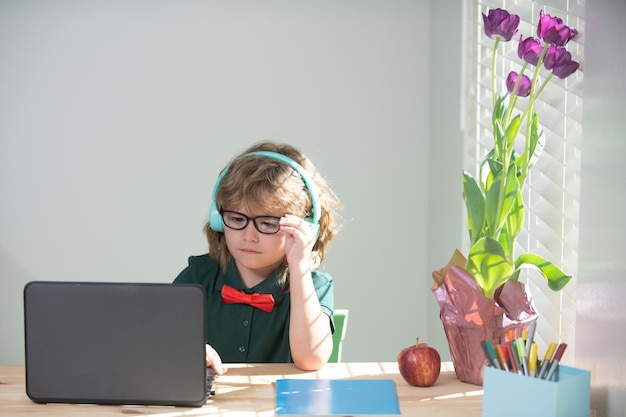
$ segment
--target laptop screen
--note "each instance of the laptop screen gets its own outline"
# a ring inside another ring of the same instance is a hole
[[[206,315],[204,290],[201,286],[188,284],[63,282],[53,281],[39,281],[26,284],[24,291],[26,382],[27,395],[36,402],[167,405],[197,406],[206,403],[205,328]]]

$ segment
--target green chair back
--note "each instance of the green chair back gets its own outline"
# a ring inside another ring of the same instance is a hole
[[[337,363],[341,362],[342,347],[342,343],[345,337],[349,312],[349,310],[345,309],[334,309],[334,321],[335,331],[333,335],[333,350],[328,363]]]

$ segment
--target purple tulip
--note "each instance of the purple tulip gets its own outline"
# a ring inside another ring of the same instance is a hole
[[[563,79],[575,72],[579,67],[579,63],[572,60],[571,54],[563,47],[559,46],[550,46],[547,51],[545,56],[544,63],[545,68],[551,71],[556,77]]]
[[[516,93],[515,94],[520,97],[525,97],[529,96],[531,88],[531,81],[529,77],[523,74]],[[513,90],[518,79],[518,73],[514,71],[511,71],[508,76],[506,80],[506,86],[509,93],[513,93]]]
[[[550,45],[562,46],[566,45],[570,40],[577,36],[578,32],[575,28],[571,28],[563,24],[562,19],[546,14],[541,9],[539,22],[537,28],[537,36],[546,42],[552,44]]]
[[[520,35],[518,47],[518,56],[522,59],[528,63],[536,66],[543,49],[543,47],[540,40],[533,37],[529,37],[523,41],[522,35]]]
[[[515,33],[517,32],[520,20],[519,16],[514,14],[510,14],[507,10],[499,9],[490,9],[487,16],[482,12],[485,34],[492,39],[498,37],[505,41],[510,41]]]

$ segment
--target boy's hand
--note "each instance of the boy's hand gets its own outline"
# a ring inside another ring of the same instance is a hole
[[[223,365],[220,357],[218,353],[211,346],[207,344],[206,347],[206,366],[212,368],[217,375],[221,375],[228,370]]]
[[[286,239],[285,246],[287,262],[290,264],[294,263],[298,263],[305,259],[307,260],[315,242],[315,234],[311,229],[308,223],[303,218],[288,214],[280,219],[280,228],[285,234]]]

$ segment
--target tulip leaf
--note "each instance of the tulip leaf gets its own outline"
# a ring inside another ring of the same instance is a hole
[[[520,115],[516,115],[511,121],[507,127],[506,132],[507,145],[507,149],[512,149],[516,139],[519,132],[521,120]]]
[[[501,233],[498,239],[509,259],[513,258],[515,239],[522,229],[525,215],[521,189],[520,189],[503,226]]]
[[[501,160],[506,151],[506,144],[507,144],[505,132],[500,121],[501,120],[496,120],[494,126],[494,141],[495,159]]]
[[[481,190],[474,177],[464,171],[463,178],[463,194],[466,206],[468,218],[468,226],[470,237],[472,244],[482,235],[485,222],[485,199]]]
[[[529,127],[528,127],[530,135],[528,138],[528,152],[526,152],[516,161],[516,165],[522,172],[522,180],[524,180],[530,170],[535,164],[542,153],[545,146],[545,136],[541,125],[538,120],[537,114],[533,111]],[[524,164],[527,164],[525,173],[524,171]]]
[[[502,162],[496,159],[495,158],[495,151],[492,149],[489,154],[485,157],[485,161],[487,162],[489,169],[490,174],[491,172],[491,180],[499,175],[503,168]],[[489,181],[485,184],[489,185]]]
[[[496,290],[499,286],[506,282],[514,271],[513,266],[508,262],[502,247],[496,240],[485,236],[475,243],[469,251],[466,269],[475,279],[477,283],[487,297],[493,298]]]
[[[538,120],[537,114],[533,110],[533,114],[532,121],[530,127],[531,131],[529,153],[528,169],[534,166],[539,157],[542,153],[545,145],[545,136],[541,125]]]
[[[558,291],[564,288],[565,286],[570,280],[572,276],[567,275],[559,268],[551,262],[536,254],[530,253],[526,253],[518,257],[515,263],[516,270],[521,268],[523,266],[528,266],[533,267],[540,271],[546,278],[548,282],[548,286],[554,291]]]
[[[494,103],[494,107],[492,115],[492,124],[495,125],[496,121],[502,120],[506,112],[508,105],[509,94],[506,93],[501,96],[497,98],[496,102]]]
[[[517,178],[515,169],[510,169],[503,187],[501,183],[504,179],[502,175],[496,178],[486,195],[486,218],[487,226],[491,232],[491,237],[497,237],[509,213],[516,202],[520,188],[519,182]],[[501,196],[502,191],[504,194]]]

